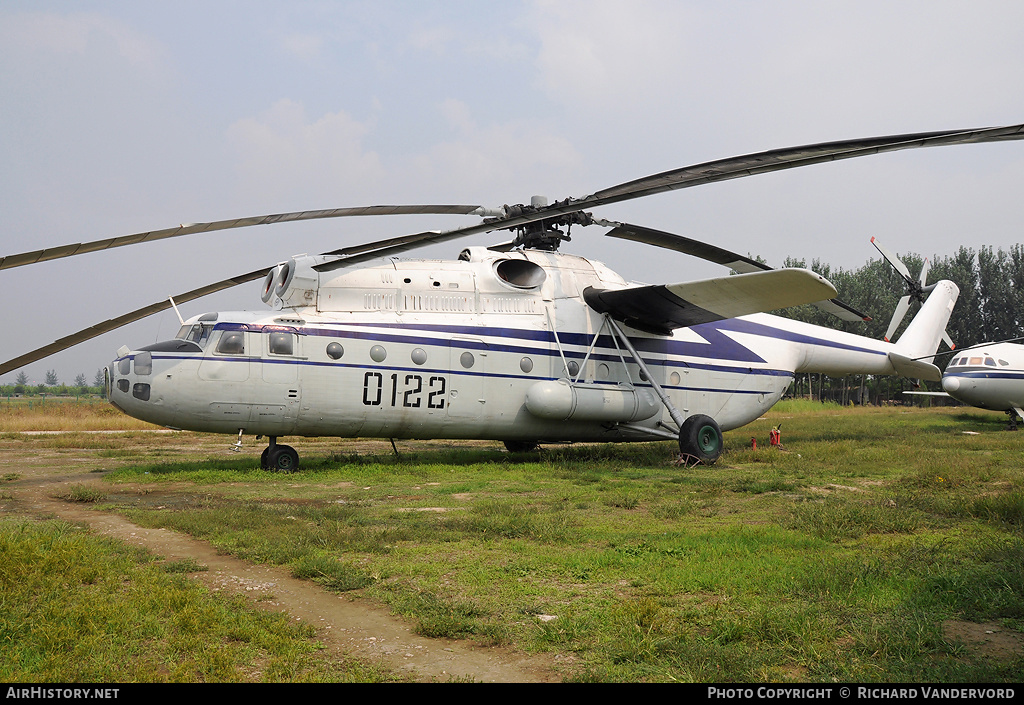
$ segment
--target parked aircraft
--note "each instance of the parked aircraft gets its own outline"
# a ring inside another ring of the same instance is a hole
[[[909,148],[1024,139],[1024,124],[1008,127],[899,135],[802,146],[719,160],[641,178],[581,198],[489,209],[473,206],[379,206],[293,213],[196,224],[9,256],[0,260],[1,269],[141,242],[236,227],[319,218],[400,213],[459,213],[484,217],[481,223],[444,232],[431,231],[291,259],[158,302],[81,331],[0,365],[0,374],[179,303],[241,283],[263,279],[262,298],[271,310],[208,313],[185,320],[174,339],[134,349],[123,346],[107,369],[108,399],[127,414],[168,427],[269,438],[260,463],[265,468],[289,471],[298,468],[298,452],[276,441],[283,436],[495,439],[515,451],[546,442],[674,439],[683,453],[701,462],[714,462],[723,450],[722,432],[754,421],[779,399],[797,373],[900,375],[939,381],[939,369],[923,358],[935,353],[959,291],[953,282],[938,281],[900,339],[895,344],[768,315],[763,312],[815,301],[850,320],[865,317],[835,299],[835,289],[819,275],[800,269],[776,270],[712,245],[634,225],[596,219],[585,210],[666,191],[801,166]],[[557,251],[573,225],[610,227],[608,235],[688,253],[728,266],[736,275],[665,285],[630,283],[599,262]],[[394,255],[428,244],[496,230],[514,231],[514,241],[490,248],[470,246],[454,261],[395,259]]]
[[[942,376],[941,383],[944,392],[915,391],[903,393],[933,396],[948,396],[970,406],[1004,412],[1009,416],[1008,429],[1017,430],[1016,417],[1024,418],[1024,345],[1014,342],[998,342],[982,344],[961,350],[951,359]]]

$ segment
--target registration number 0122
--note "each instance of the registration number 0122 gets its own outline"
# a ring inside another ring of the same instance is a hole
[[[364,375],[362,400],[364,405],[371,406],[388,405],[392,407],[444,409],[446,396],[446,378],[440,375],[424,376],[419,374],[393,373],[387,376],[381,372],[368,371]]]

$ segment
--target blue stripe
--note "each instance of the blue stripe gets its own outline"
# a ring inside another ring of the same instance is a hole
[[[326,367],[384,372],[407,372],[411,373],[449,375],[495,379],[529,380],[536,381],[554,381],[561,378],[536,375],[480,372],[444,368],[402,367],[356,363],[327,362],[287,359],[274,359],[238,357],[218,357],[210,359],[220,362],[279,364],[316,367]],[[662,389],[719,393],[732,393],[749,395],[770,394],[774,390],[746,390],[680,386],[665,384],[661,384]],[[197,356],[179,355],[153,356],[153,360],[181,360]],[[592,384],[617,386],[620,382],[612,380],[595,380]],[[632,386],[651,389],[653,385],[637,381]],[[732,370],[732,373],[745,375],[749,373]],[[778,374],[792,377],[792,373],[778,373]]]
[[[1024,379],[1024,373],[1020,372],[987,371],[971,372],[951,372],[947,370],[944,376],[974,379],[1020,380],[1018,379]]]

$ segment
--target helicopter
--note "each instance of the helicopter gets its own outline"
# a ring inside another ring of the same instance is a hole
[[[913,148],[1024,139],[1024,125],[855,139],[779,149],[702,163],[634,180],[582,197],[490,208],[473,205],[384,205],[286,213],[193,224],[12,255],[0,259],[0,270],[154,240],[234,228],[313,219],[400,214],[459,214],[481,218],[479,223],[449,230],[421,232],[290,259],[177,295],[87,328],[0,365],[1,374],[160,311],[236,285],[261,279],[264,310],[205,313],[183,320],[175,338],[136,348],[122,346],[104,372],[108,402],[127,414],[168,428],[227,434],[269,439],[259,461],[263,469],[290,472],[299,468],[299,452],[277,440],[291,436],[502,440],[510,451],[530,450],[542,443],[673,440],[689,463],[714,463],[723,452],[723,432],[752,422],[777,403],[798,373],[897,375],[938,381],[942,375],[932,360],[959,292],[954,282],[938,281],[898,341],[892,343],[774,316],[766,313],[811,302],[846,320],[871,320],[837,299],[836,289],[820,275],[805,269],[776,269],[711,244],[633,224],[595,218],[590,209],[663,192],[837,160]],[[660,286],[627,281],[603,263],[559,251],[574,227],[606,227],[608,236],[691,255],[726,266],[729,275]],[[396,256],[423,246],[494,231],[514,232],[513,240],[489,247],[468,247],[454,260],[407,259]]]

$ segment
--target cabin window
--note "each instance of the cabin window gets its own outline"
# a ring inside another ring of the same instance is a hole
[[[527,357],[523,357],[520,362],[520,367],[523,373],[530,373],[533,369],[534,364],[531,358]]]
[[[417,365],[423,365],[427,360],[427,355],[425,351],[421,348],[415,348],[411,354],[411,360]]]
[[[122,375],[126,375],[130,373],[130,369],[131,361],[129,358],[125,358],[118,361],[118,372]]]
[[[470,352],[466,351],[461,354],[460,359],[460,363],[464,368],[468,369],[474,366],[475,360],[474,355]]]
[[[370,356],[373,361],[378,362],[382,362],[386,359],[387,353],[385,348],[379,345],[374,345],[370,350]]]
[[[294,334],[286,332],[271,332],[269,335],[269,352],[273,355],[294,355]]]
[[[575,377],[578,373],[580,369],[579,363],[574,360],[568,362],[567,366],[568,374],[571,376]]]
[[[138,399],[144,401],[149,401],[151,388],[149,384],[143,383],[136,383],[133,387],[133,396]]]
[[[127,379],[122,379],[118,380],[116,385],[119,391],[127,393],[129,389],[129,383]]]
[[[244,333],[240,331],[226,331],[222,336],[217,346],[217,353],[222,354],[241,355],[245,353],[244,338]]]
[[[343,356],[344,352],[343,346],[339,343],[333,342],[328,344],[326,350],[327,354],[330,358],[335,360],[339,359]]]

